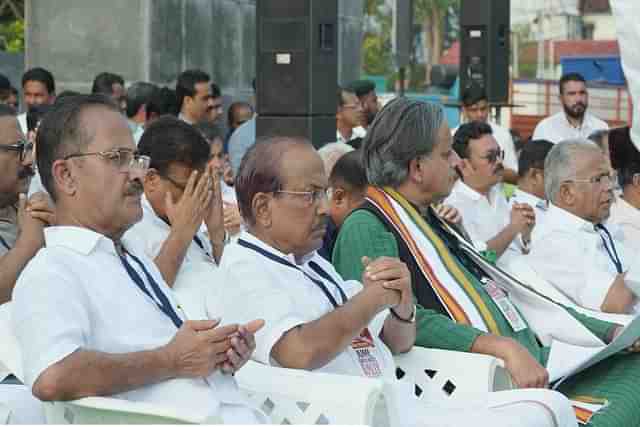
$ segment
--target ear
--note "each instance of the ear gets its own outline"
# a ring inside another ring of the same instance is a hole
[[[565,183],[561,184],[557,197],[563,204],[570,206],[574,205],[575,197],[575,192],[574,187]]]
[[[344,189],[340,187],[336,187],[333,191],[332,196],[332,201],[334,205],[340,206],[346,203],[347,194],[345,190]]]
[[[55,190],[66,195],[71,196],[75,195],[77,188],[77,182],[73,175],[73,172],[67,160],[58,159],[52,165],[52,176]]]
[[[266,229],[271,227],[272,221],[272,205],[273,197],[271,194],[263,193],[257,193],[254,197],[252,201],[252,211],[253,211],[256,224]]]
[[[143,180],[144,189],[150,193],[155,192],[159,187],[161,182],[161,178],[156,169],[150,168],[147,172]]]
[[[413,182],[420,183],[424,180],[422,176],[423,172],[422,168],[424,167],[419,158],[414,158],[409,162],[408,171],[408,179]]]
[[[632,180],[632,185],[635,186],[640,186],[640,174],[634,174]]]

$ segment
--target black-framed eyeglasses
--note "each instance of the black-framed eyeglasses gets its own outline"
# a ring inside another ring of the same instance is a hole
[[[33,152],[33,143],[29,142],[25,140],[20,140],[15,143],[8,145],[0,145],[0,150],[10,151],[14,151],[19,153],[20,161],[23,162],[27,155]]]
[[[147,172],[151,160],[149,156],[137,154],[134,150],[128,149],[116,149],[98,152],[76,153],[68,155],[63,158],[65,160],[89,156],[98,156],[106,161],[116,165],[120,171],[128,170],[130,171],[134,170],[143,172]]]
[[[293,191],[279,190],[274,192],[274,194],[284,194],[296,196],[300,198],[305,204],[305,205],[309,207],[322,201],[328,201],[332,192],[330,189],[317,189],[312,191]]]
[[[490,163],[494,163],[498,160],[503,161],[505,156],[505,151],[500,148],[494,150],[490,150],[486,155],[481,157],[481,158],[486,160]]]

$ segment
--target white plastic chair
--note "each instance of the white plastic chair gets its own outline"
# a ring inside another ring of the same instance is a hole
[[[8,424],[11,412],[9,408],[5,405],[2,403],[0,403],[0,424]]]
[[[302,370],[270,367],[250,361],[235,376],[242,390],[247,392],[255,406],[262,410],[271,420],[273,424],[330,424],[389,425],[388,414],[384,408],[383,381],[359,377],[312,372]]]
[[[63,402],[44,402],[47,424],[59,425],[66,424],[198,424],[199,420],[189,416],[189,414],[182,413],[173,408],[147,403],[130,401],[107,397],[88,397],[73,401]],[[204,424],[222,424],[219,418],[205,420]]]
[[[477,396],[489,392],[507,390],[515,388],[510,376],[501,360],[491,356],[478,354],[414,347],[410,352],[394,356],[396,364],[396,376],[398,380],[411,382],[414,386],[414,394],[420,399],[435,403],[452,399],[463,399],[469,395]]]

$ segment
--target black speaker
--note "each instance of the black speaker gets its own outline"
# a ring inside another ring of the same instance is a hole
[[[257,51],[256,63],[257,73],[257,111],[259,115],[332,115],[336,113],[338,35],[337,0],[257,0],[256,5],[257,39],[256,43]]]
[[[392,49],[396,66],[401,67],[409,65],[413,48],[413,0],[395,0],[393,7],[393,11],[392,20],[393,24],[392,39]]]
[[[336,141],[336,120],[335,116],[268,116],[258,115],[256,125],[256,134],[258,138],[272,136],[281,136],[302,137],[308,140],[317,148],[319,148],[327,143]]]
[[[485,88],[490,103],[504,103],[508,102],[509,76],[510,32],[510,0],[462,0],[461,5],[460,28],[461,26],[460,89],[461,93],[472,84],[477,84]]]

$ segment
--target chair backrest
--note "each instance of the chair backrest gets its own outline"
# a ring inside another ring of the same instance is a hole
[[[18,379],[23,380],[23,375],[21,354],[19,346],[11,327],[11,302],[0,305],[0,374],[3,374],[3,371],[14,374]]]
[[[210,420],[197,420],[187,414],[183,414],[173,408],[140,402],[134,402],[120,399],[104,397],[89,397],[73,401],[65,402],[45,402],[45,414],[48,424],[197,424],[201,422],[221,424],[221,420],[217,418]]]
[[[11,412],[9,408],[4,404],[0,402],[0,424],[9,424],[9,420]]]
[[[241,389],[248,394],[252,403],[269,417],[272,424],[305,424],[309,425],[332,424],[387,425],[385,421],[378,421],[377,417],[384,417],[385,411],[381,410],[383,402],[383,382],[361,377],[310,372],[302,370],[271,367],[250,361],[235,375]]]

